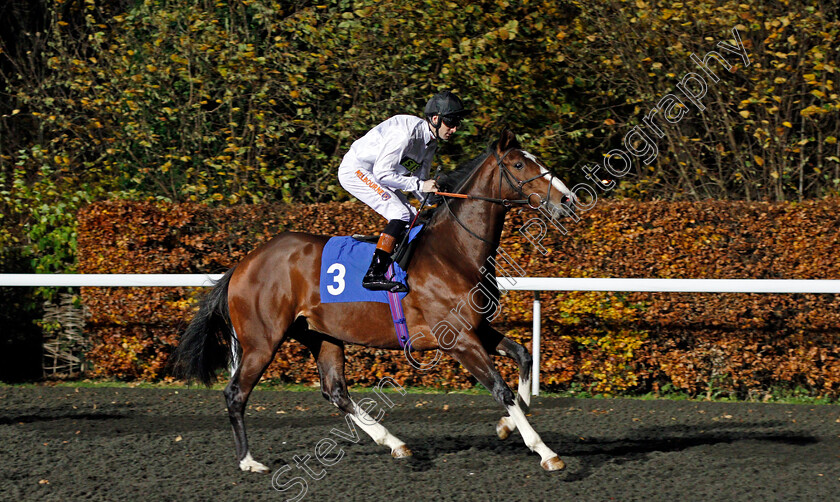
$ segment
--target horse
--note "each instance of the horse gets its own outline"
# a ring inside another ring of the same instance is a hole
[[[498,438],[505,439],[517,427],[527,447],[541,457],[540,466],[547,471],[563,470],[566,464],[543,441],[527,420],[532,359],[527,349],[490,326],[488,302],[498,303],[499,288],[495,282],[495,258],[507,212],[517,205],[559,216],[573,214],[576,200],[572,192],[533,155],[524,150],[513,132],[507,129],[483,153],[444,178],[461,198],[444,197],[420,233],[407,271],[410,292],[403,300],[405,319],[412,332],[433,333],[433,327],[443,320],[458,328],[457,337],[440,340],[431,335],[415,336],[404,351],[408,357],[417,352],[439,350],[462,364],[507,411],[496,427]],[[231,363],[231,379],[223,391],[234,436],[236,456],[241,470],[268,473],[270,468],[252,458],[244,424],[244,412],[248,398],[282,343],[294,338],[310,350],[318,367],[321,394],[380,445],[390,448],[393,458],[411,457],[411,450],[350,398],[345,380],[345,343],[382,349],[401,350],[387,304],[374,302],[322,303],[319,295],[321,252],[329,237],[299,232],[283,232],[257,248],[224,274],[199,304],[199,308],[169,359],[173,376],[200,381],[209,386],[216,380],[216,371]],[[512,358],[519,366],[518,397],[511,390],[494,365],[491,355]],[[453,308],[479,283],[488,288],[495,298],[485,299],[479,309],[460,309],[456,318]]]

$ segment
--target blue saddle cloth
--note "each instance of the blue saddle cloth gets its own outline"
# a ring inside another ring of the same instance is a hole
[[[321,256],[320,289],[321,303],[368,302],[390,303],[386,291],[373,291],[365,289],[362,285],[362,280],[369,267],[375,248],[375,244],[359,241],[349,236],[331,237],[324,248]],[[393,268],[395,281],[405,284],[406,274],[395,262]],[[415,238],[422,226],[417,226],[410,231],[409,242]],[[401,301],[407,293],[398,294]]]

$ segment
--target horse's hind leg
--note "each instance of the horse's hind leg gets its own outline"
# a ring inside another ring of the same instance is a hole
[[[481,339],[484,346],[491,354],[508,357],[517,362],[519,369],[519,377],[517,397],[517,403],[524,413],[529,412],[530,402],[531,380],[533,361],[531,355],[524,346],[508,338],[489,326],[484,326],[481,335]],[[512,417],[506,416],[501,418],[496,427],[497,436],[504,441],[516,428],[516,424]]]
[[[267,473],[271,470],[263,464],[253,459],[249,450],[244,421],[244,412],[249,396],[272,359],[276,350],[285,338],[285,334],[273,344],[270,336],[263,336],[269,331],[260,321],[245,321],[240,334],[248,333],[247,339],[240,338],[241,356],[239,367],[234,370],[230,381],[224,390],[229,416],[233,430],[237,458],[241,470],[262,473]]]
[[[497,401],[505,407],[528,448],[541,456],[541,465],[545,470],[552,471],[564,469],[565,464],[554,452],[545,445],[538,434],[529,423],[513,394],[495,367],[489,354],[475,334],[471,332],[462,332],[455,346],[447,351],[453,357],[457,360],[469,371],[489,390]]]
[[[345,418],[348,428],[347,437],[355,443],[359,440],[353,422],[357,425],[374,440],[377,444],[389,447],[393,457],[398,458],[410,456],[411,452],[404,442],[395,437],[383,426],[378,422],[380,418],[373,418],[350,398],[347,389],[344,372],[345,364],[344,347],[342,343],[325,337],[319,333],[308,331],[305,339],[301,340],[311,351],[316,360],[321,382],[321,392],[326,399],[346,414]]]

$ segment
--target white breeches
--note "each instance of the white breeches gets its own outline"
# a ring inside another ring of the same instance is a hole
[[[370,173],[358,168],[343,165],[339,168],[338,175],[339,181],[342,187],[355,197],[369,206],[388,221],[396,219],[408,222],[415,216],[416,210],[409,204],[405,195],[400,192],[379,184]]]

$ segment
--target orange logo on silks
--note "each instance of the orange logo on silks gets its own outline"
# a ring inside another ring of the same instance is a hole
[[[357,169],[356,174],[359,179],[368,186],[373,189],[376,193],[380,195],[383,200],[388,200],[391,198],[391,194],[385,190],[378,184],[373,180],[367,177],[365,173],[359,169]]]

